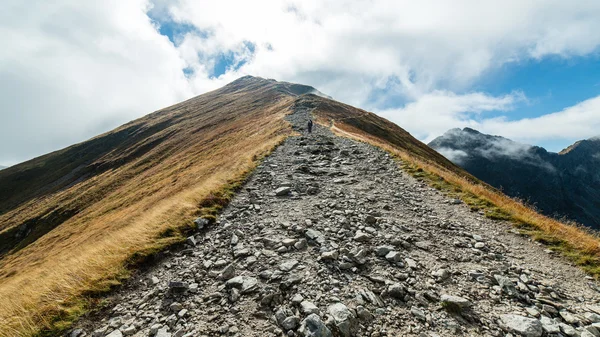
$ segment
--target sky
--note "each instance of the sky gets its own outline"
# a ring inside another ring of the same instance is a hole
[[[0,13],[0,150],[0,165],[11,165],[80,142],[153,111],[222,86],[242,76],[251,75],[311,85],[334,99],[374,112],[399,125],[426,143],[452,128],[465,127],[558,151],[577,140],[600,135],[600,1],[510,0],[497,1],[459,0],[388,1],[304,0],[217,1],[189,0],[23,1],[5,0]]]

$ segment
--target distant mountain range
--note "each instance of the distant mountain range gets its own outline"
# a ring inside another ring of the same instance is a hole
[[[548,152],[544,148],[523,144],[501,137],[484,134],[469,128],[452,129],[428,144],[431,147],[478,178],[501,190],[508,195],[522,199],[537,207],[544,214],[560,218],[564,217],[595,229],[600,229],[600,137],[579,141],[558,153]]]

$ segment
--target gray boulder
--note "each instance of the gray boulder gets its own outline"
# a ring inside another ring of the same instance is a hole
[[[347,337],[352,336],[352,332],[355,328],[356,320],[352,312],[342,303],[336,303],[329,306],[327,312],[332,318],[336,327],[341,335]]]
[[[518,315],[510,314],[500,315],[500,324],[504,330],[518,334],[525,337],[538,337],[542,336],[543,332],[542,325],[539,320]]]
[[[311,314],[302,321],[301,326],[299,330],[300,336],[307,337],[333,337],[332,333],[327,327],[321,320],[317,314]]]

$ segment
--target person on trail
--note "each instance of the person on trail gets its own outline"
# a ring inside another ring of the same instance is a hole
[[[310,118],[308,122],[308,128],[307,126],[308,133],[311,133],[312,132],[313,122]]]

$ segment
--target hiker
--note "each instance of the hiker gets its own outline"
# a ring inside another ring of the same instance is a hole
[[[313,122],[313,121],[309,119],[308,124],[308,129],[307,127],[308,133],[310,133],[312,132]]]

